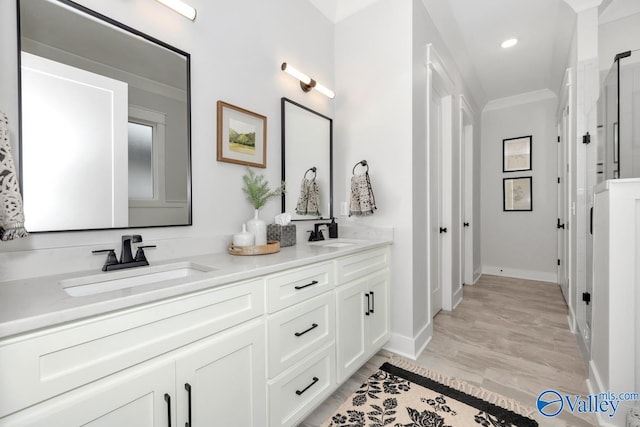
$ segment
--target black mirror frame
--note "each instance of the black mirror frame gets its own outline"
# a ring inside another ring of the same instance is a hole
[[[286,183],[286,166],[285,157],[286,137],[285,126],[286,122],[285,113],[285,106],[287,102],[316,115],[329,121],[329,161],[330,175],[329,180],[330,184],[329,197],[329,214],[328,218],[321,216],[319,218],[301,219],[294,219],[291,221],[308,221],[329,220],[334,219],[333,210],[333,185],[334,181],[333,168],[333,119],[283,96],[281,99],[281,173],[282,181]],[[286,212],[286,194],[283,192],[281,200],[281,212]]]

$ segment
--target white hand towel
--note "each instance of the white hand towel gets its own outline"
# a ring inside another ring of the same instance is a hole
[[[6,114],[0,111],[0,240],[5,241],[11,240],[27,236],[28,234],[24,227],[24,215],[21,195],[19,191],[18,178],[15,172],[15,167],[10,145],[9,138],[8,120]]]
[[[375,203],[375,199],[369,177],[368,172],[366,172],[361,174],[352,176],[351,183],[350,211],[349,216],[355,215],[356,216],[363,216],[372,215],[377,208]]]

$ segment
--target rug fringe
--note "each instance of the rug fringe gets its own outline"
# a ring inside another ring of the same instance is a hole
[[[415,373],[452,388],[483,400],[526,417],[531,417],[537,412],[536,409],[524,405],[516,400],[474,385],[456,378],[449,377],[437,372],[416,364],[400,357],[391,356],[389,363],[405,370]]]

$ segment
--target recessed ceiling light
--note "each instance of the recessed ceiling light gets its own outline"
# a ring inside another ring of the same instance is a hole
[[[505,40],[501,45],[502,48],[509,48],[514,46],[518,43],[518,39],[514,38],[510,38],[512,39]]]

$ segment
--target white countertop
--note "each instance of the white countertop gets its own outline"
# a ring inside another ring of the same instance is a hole
[[[10,281],[0,282],[0,339],[67,322],[120,310],[218,286],[262,276],[283,270],[324,261],[374,248],[391,244],[391,240],[362,240],[355,244],[339,248],[303,243],[281,249],[280,253],[257,256],[235,256],[224,253],[209,254],[163,261],[159,263],[151,262],[152,266],[182,262],[189,262],[215,269],[195,276],[166,280],[161,282],[84,296],[73,297],[66,292],[60,282],[64,280],[101,274],[107,279],[123,272],[141,272],[149,266],[111,272],[102,272],[93,270]]]

